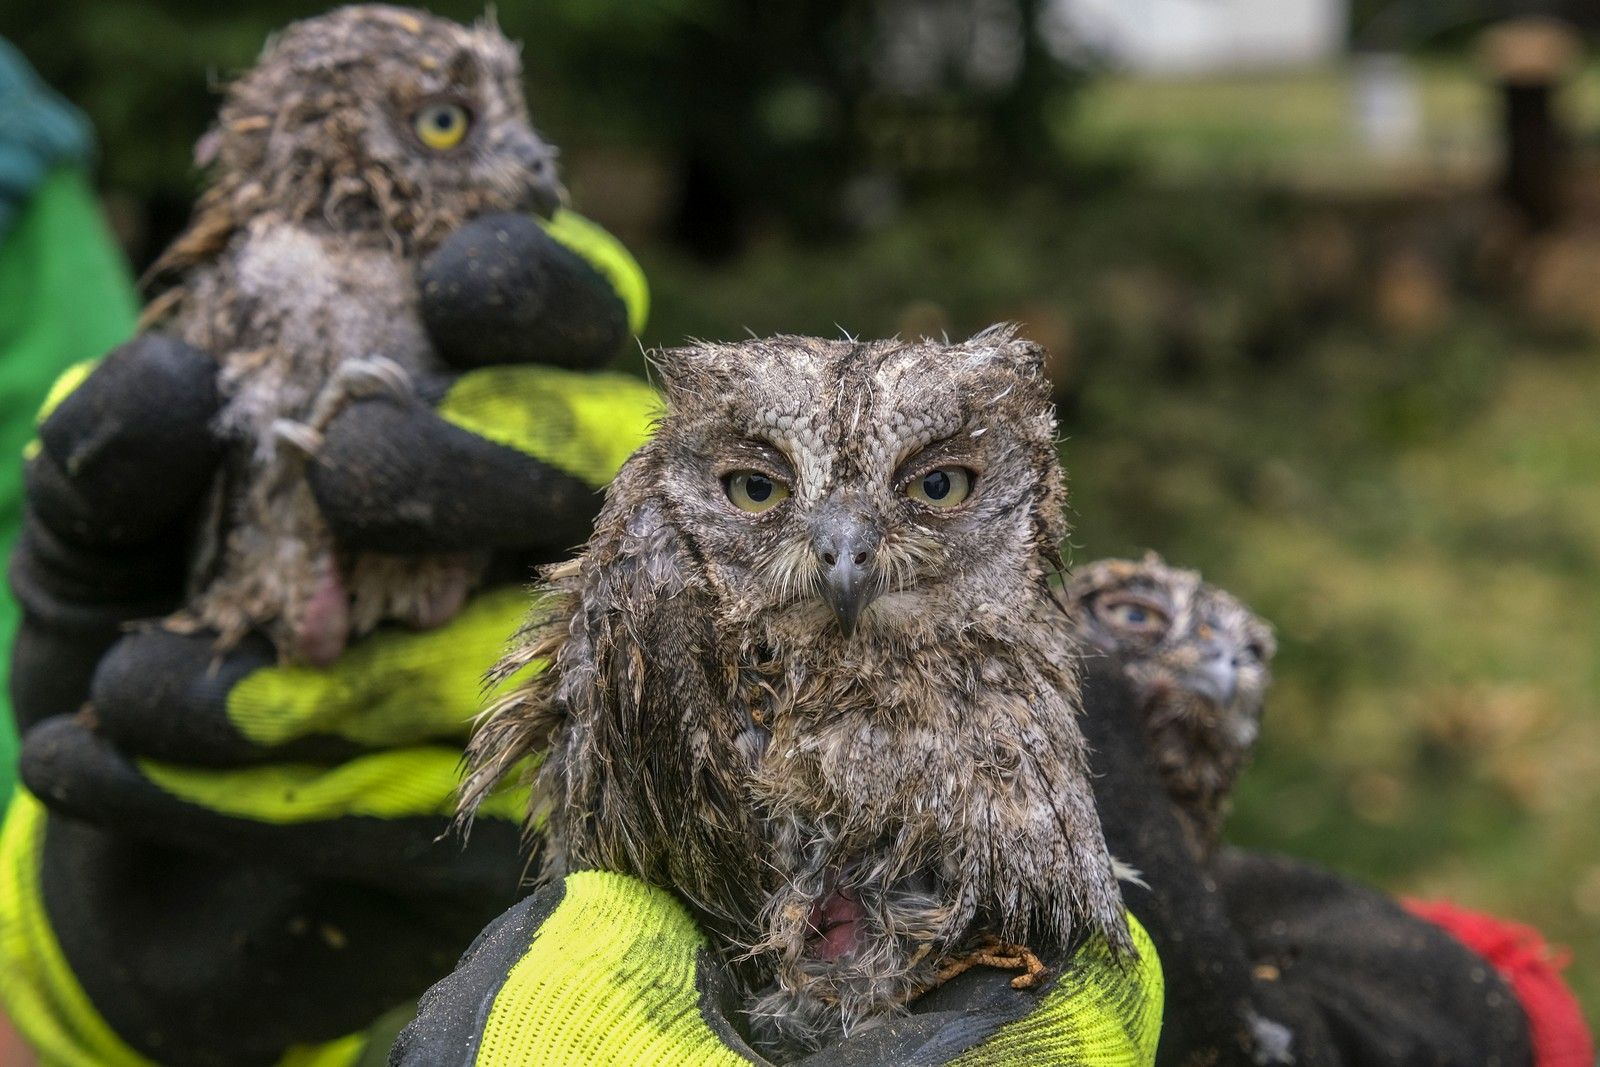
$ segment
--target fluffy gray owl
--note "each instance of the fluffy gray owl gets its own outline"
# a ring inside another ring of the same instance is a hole
[[[474,558],[345,554],[333,543],[304,478],[305,459],[318,448],[320,431],[349,398],[374,389],[404,393],[412,376],[437,365],[417,309],[415,262],[465,219],[489,211],[553,211],[560,195],[551,150],[529,127],[516,48],[489,24],[470,29],[417,11],[376,5],[348,7],[295,24],[269,42],[255,67],[230,86],[216,126],[196,153],[213,171],[192,223],[157,263],[152,276],[165,288],[147,309],[144,325],[156,325],[219,357],[224,404],[219,427],[233,445],[195,568],[191,601],[173,626],[214,628],[225,648],[253,628],[264,628],[287,659],[323,664],[337,657],[347,638],[389,618],[417,626],[437,625],[459,608],[481,564]]]
[[[1146,734],[1163,781],[1184,820],[1199,855],[1208,854],[1217,840],[1236,780],[1256,742],[1276,644],[1271,627],[1226,591],[1204,583],[1198,573],[1171,567],[1153,553],[1141,561],[1103,560],[1078,569],[1064,588],[1083,643],[1116,660],[1137,687]]]
[[[549,750],[536,775],[531,821],[544,824],[546,876],[589,867],[622,871],[678,891],[736,972],[758,1042],[775,1049],[814,1048],[893,1012],[971,962],[1025,967],[1019,988],[1038,977],[1037,957],[1099,934],[1127,948],[1124,912],[1088,784],[1069,620],[1046,583],[1058,567],[1065,492],[1040,349],[997,327],[964,343],[828,341],[794,337],[688,347],[655,358],[668,402],[656,436],[620,470],[582,557],[552,570],[545,602],[496,678],[548,663],[493,707],[471,746],[467,807],[524,756]]]

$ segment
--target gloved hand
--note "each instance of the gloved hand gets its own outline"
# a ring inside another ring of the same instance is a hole
[[[138,339],[65,381],[52,397],[28,463],[29,515],[11,576],[26,615],[14,655],[13,694],[24,739],[22,775],[32,793],[19,796],[0,839],[0,994],[17,1025],[51,1063],[346,1063],[359,1040],[285,1054],[293,1046],[347,1036],[442,973],[481,924],[512,900],[523,863],[517,826],[523,799],[510,798],[477,827],[468,846],[447,837],[462,738],[478,705],[478,681],[528,608],[526,594],[491,582],[451,624],[429,634],[379,630],[326,671],[280,666],[264,640],[248,640],[219,658],[208,637],[124,626],[176,608],[184,587],[188,534],[222,454],[209,426],[219,404],[213,359],[167,338]],[[585,536],[604,483],[647,432],[655,395],[638,380],[531,365],[481,365],[516,358],[596,366],[643,313],[642,281],[621,248],[574,216],[558,214],[553,225],[502,216],[466,225],[421,268],[424,313],[442,354],[468,371],[418,383],[418,397],[361,399],[332,421],[310,473],[313,490],[336,537],[353,548],[383,551],[494,550],[491,578],[525,582],[530,562],[562,554]],[[540,335],[543,350],[520,346],[516,331],[572,315]]]
[[[683,906],[671,894],[621,874],[579,872],[521,902],[494,921],[469,949],[457,970],[425,994],[416,1020],[402,1033],[390,1055],[390,1067],[442,1067],[624,1064],[633,1067],[767,1063],[743,1038],[729,980]],[[1048,960],[1054,974],[1041,990],[1012,990],[1011,973],[975,968],[924,996],[906,1017],[876,1026],[797,1062],[810,1067],[875,1067],[879,1065],[1009,1064],[1144,1067],[1153,1063],[1164,995],[1160,964],[1148,936],[1129,918],[1138,958],[1125,964],[1115,961],[1103,941],[1089,942],[1066,961]]]

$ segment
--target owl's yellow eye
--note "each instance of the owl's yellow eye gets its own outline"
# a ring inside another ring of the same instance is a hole
[[[953,466],[933,469],[913,479],[906,487],[906,493],[911,499],[934,508],[943,509],[952,508],[960,504],[970,495],[973,479],[973,473],[966,468]]]
[[[728,474],[723,480],[726,493],[730,501],[741,510],[751,513],[761,513],[769,510],[790,495],[789,487],[781,481],[756,471],[745,470]]]
[[[428,105],[419,110],[413,118],[415,132],[424,145],[434,150],[443,151],[453,148],[461,143],[469,129],[471,118],[466,109],[457,104],[440,102]]]

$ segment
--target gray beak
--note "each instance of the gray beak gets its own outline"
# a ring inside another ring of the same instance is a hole
[[[558,177],[555,162],[557,152],[529,129],[510,134],[504,149],[528,173],[528,181],[521,207],[549,219],[565,200],[565,190]]]
[[[1204,647],[1201,664],[1185,674],[1183,678],[1184,685],[1218,708],[1226,708],[1231,705],[1237,693],[1238,671],[1233,650],[1213,642]]]
[[[879,541],[878,534],[857,518],[835,514],[819,520],[813,534],[813,546],[822,569],[822,591],[846,638],[853,634],[862,611],[875,599],[880,591],[872,561]]]

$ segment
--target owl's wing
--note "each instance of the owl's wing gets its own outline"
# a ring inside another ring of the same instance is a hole
[[[533,830],[546,833],[546,874],[593,867],[626,872],[654,883],[674,885],[705,916],[755,915],[763,896],[749,865],[763,853],[755,847],[738,739],[751,725],[732,697],[737,679],[733,656],[717,642],[715,598],[705,570],[648,491],[648,459],[641,452],[619,473],[582,559],[547,571],[546,602],[490,681],[494,684],[548,663],[549,667],[509,692],[489,712],[469,748],[464,811],[483,799],[495,783],[524,761],[543,753],[530,813]]]
[[[716,599],[703,567],[657,504],[647,502],[600,524],[613,532],[591,542],[584,584],[562,660],[557,700],[566,715],[540,779],[554,837],[567,847],[569,868],[600,866],[676,887],[703,913],[725,918],[756,913],[762,896],[749,870],[756,849],[738,739],[749,718],[735,707],[736,657],[720,645],[716,630]],[[629,493],[624,482],[613,499],[649,499]]]

